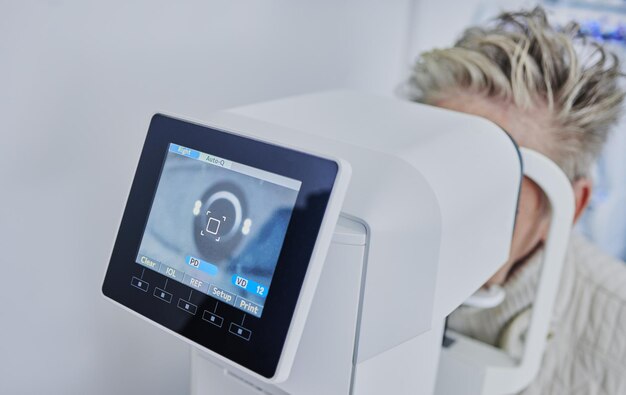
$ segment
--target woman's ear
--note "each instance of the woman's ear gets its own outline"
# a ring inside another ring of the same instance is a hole
[[[575,199],[575,207],[574,218],[573,222],[576,223],[580,218],[590,201],[592,192],[592,182],[590,178],[582,177],[574,181],[572,185]]]

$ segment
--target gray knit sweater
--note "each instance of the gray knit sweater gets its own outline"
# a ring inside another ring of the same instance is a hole
[[[597,394],[626,395],[626,264],[603,254],[581,236],[575,234],[571,239],[562,275],[552,320],[549,338],[538,377],[522,394]],[[482,341],[502,348],[514,356],[520,357],[538,280],[542,252],[538,251],[528,260],[527,264],[504,285],[507,295],[503,303],[495,308],[480,310],[462,307],[451,314],[448,323],[452,329]]]

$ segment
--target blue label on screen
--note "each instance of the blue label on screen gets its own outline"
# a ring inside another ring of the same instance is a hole
[[[214,265],[201,259],[190,256],[186,256],[186,263],[191,266],[201,271],[213,276],[218,273],[218,268]]]
[[[176,144],[171,143],[169,146],[169,151],[175,153],[185,156],[190,158],[197,159],[200,157],[200,152],[186,147],[180,146]]]
[[[237,286],[262,297],[266,296],[268,289],[265,285],[260,284],[254,281],[250,280],[238,275],[232,275],[232,283]]]

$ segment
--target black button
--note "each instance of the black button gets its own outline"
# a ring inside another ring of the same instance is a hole
[[[157,287],[155,287],[154,296],[168,303],[171,303],[172,295],[172,294]]]
[[[236,324],[232,323],[231,323],[229,328],[229,332],[245,340],[250,340],[251,334],[252,332],[248,329]]]
[[[133,276],[131,280],[131,285],[137,288],[142,290],[142,291],[146,292],[148,291],[149,283],[148,283],[143,280]]]
[[[223,318],[213,313],[206,310],[205,309],[202,319],[218,327],[222,327],[223,322]]]
[[[183,310],[193,315],[195,315],[197,310],[197,306],[188,301],[184,300],[181,297],[178,302],[178,307]]]

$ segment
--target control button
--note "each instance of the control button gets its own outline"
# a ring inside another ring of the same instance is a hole
[[[189,286],[202,292],[203,293],[207,293],[209,285],[208,283],[202,280],[201,280],[189,275],[190,274],[185,274],[183,283]]]
[[[148,283],[141,279],[133,276],[131,280],[131,285],[145,292],[147,292],[148,291],[149,283]]]
[[[162,264],[157,261],[145,256],[141,255],[140,254],[137,258],[137,262],[142,265],[158,272],[161,265]]]
[[[197,310],[197,306],[188,301],[184,300],[181,297],[178,302],[178,308],[179,308],[193,315],[195,315]]]
[[[164,302],[171,303],[172,295],[172,294],[168,292],[157,287],[155,287],[154,296],[164,301]]]
[[[223,318],[213,313],[206,310],[205,309],[202,319],[218,327],[222,327],[223,322]]]
[[[163,274],[180,282],[184,281],[183,280],[184,273],[182,271],[175,269],[163,264],[162,263],[159,269],[159,273]]]
[[[208,294],[209,295],[220,300],[221,301],[230,305],[234,305],[235,303],[236,296],[233,294],[211,284],[209,287]]]
[[[231,323],[229,328],[229,332],[245,340],[249,341],[252,333],[250,330],[243,327],[239,325],[232,323]]]
[[[257,317],[260,317],[262,313],[263,307],[256,304],[252,302],[238,296],[237,295],[235,306],[236,307],[248,313]]]

